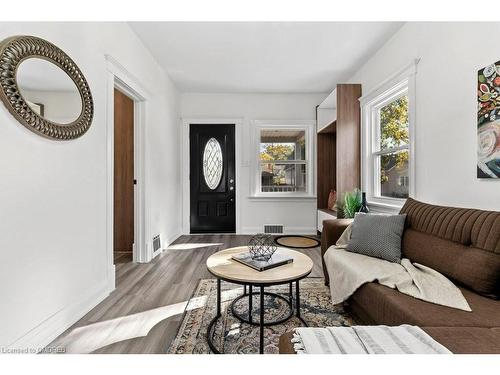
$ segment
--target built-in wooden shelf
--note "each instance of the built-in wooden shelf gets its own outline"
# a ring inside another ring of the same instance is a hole
[[[317,132],[317,198],[318,230],[322,231],[322,221],[337,218],[337,213],[327,209],[329,195],[331,190],[336,190],[339,200],[343,198],[344,193],[360,186],[360,110],[359,99],[361,95],[361,84],[338,84],[335,88],[316,108]]]
[[[318,134],[334,134],[336,131],[336,120],[333,120],[325,126],[320,130],[319,129]]]
[[[337,215],[337,211],[336,210],[332,210],[325,208],[319,208],[318,211],[322,211],[321,212],[335,216]]]

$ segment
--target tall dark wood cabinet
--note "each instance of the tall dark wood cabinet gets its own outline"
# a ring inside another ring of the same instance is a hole
[[[332,189],[337,191],[338,198],[342,199],[344,193],[360,187],[360,108],[359,99],[361,95],[361,84],[338,84],[331,94],[316,108],[317,128],[317,196],[318,218],[318,230],[321,231],[323,220],[337,217],[337,213],[327,209],[328,196]]]
[[[359,99],[361,95],[361,85],[357,84],[341,84],[337,86],[337,131],[336,154],[336,182],[337,192],[341,194],[360,187],[360,108]]]

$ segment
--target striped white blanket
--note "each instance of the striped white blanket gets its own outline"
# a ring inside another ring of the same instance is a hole
[[[407,325],[392,327],[380,325],[375,326],[330,327],[322,328],[296,328],[292,341],[295,351],[299,354],[452,354],[449,350],[437,342],[419,327]]]

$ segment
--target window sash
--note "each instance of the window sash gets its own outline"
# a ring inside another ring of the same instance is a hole
[[[399,202],[404,198],[398,198],[382,195],[382,184],[380,180],[381,178],[381,160],[383,155],[391,154],[389,153],[382,153],[372,154],[372,161],[371,165],[373,166],[373,190],[372,194],[373,198],[391,201],[394,202]],[[410,183],[411,175],[406,176],[408,187]],[[404,148],[403,151],[407,151]]]
[[[408,96],[409,89],[408,88],[408,80],[405,80],[399,85],[395,87],[393,92],[379,102],[371,108],[372,113],[371,117],[372,121],[371,125],[375,127],[374,131],[372,133],[372,153],[375,153],[385,151],[392,149],[397,149],[401,147],[408,147],[409,142],[405,145],[400,146],[395,148],[385,149],[381,149],[381,131],[380,110],[389,104],[398,99],[404,96]],[[410,107],[410,101],[407,106]]]
[[[402,199],[382,195],[382,185],[380,181],[381,175],[381,160],[383,155],[393,154],[404,151],[410,151],[410,144],[411,140],[406,144],[396,147],[381,149],[381,133],[380,110],[387,105],[404,96],[409,96],[409,80],[405,79],[392,88],[389,93],[382,94],[380,100],[376,101],[370,108],[370,115],[371,139],[369,143],[371,145],[370,150],[371,166],[373,167],[372,178],[372,192],[371,196],[376,199],[397,203],[402,201]],[[408,106],[412,105],[409,97]]]
[[[303,193],[307,192],[307,184],[308,168],[307,163],[283,164],[272,164],[275,165],[293,165],[293,172],[289,176],[292,180],[291,184],[285,185],[287,184],[281,185],[277,184],[263,185],[262,182],[262,173],[264,170],[264,165],[269,164],[267,163],[261,164],[259,174],[260,172],[261,178],[260,189],[261,193]],[[302,166],[306,167],[302,170]]]

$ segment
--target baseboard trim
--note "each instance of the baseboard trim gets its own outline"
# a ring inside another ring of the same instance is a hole
[[[109,293],[108,294],[112,292],[116,287],[116,268],[115,264],[113,264],[109,266],[108,273],[108,281],[107,279],[108,289]]]
[[[286,227],[285,225],[284,229],[284,233],[282,234],[289,235],[316,235],[317,231],[317,228],[313,226],[309,227]],[[263,227],[243,227],[241,231],[241,234],[251,235],[252,234],[262,233],[263,231]]]
[[[113,280],[105,280],[81,295],[79,299],[66,307],[57,312],[35,327],[11,344],[9,345],[9,349],[29,349],[29,352],[36,353],[42,350],[56,338],[80,319],[108,296],[114,288],[114,274],[112,275]]]
[[[183,235],[182,231],[180,230],[173,235],[169,236],[166,241],[164,245],[162,247],[162,251],[163,251],[167,250],[170,245],[178,238]]]

